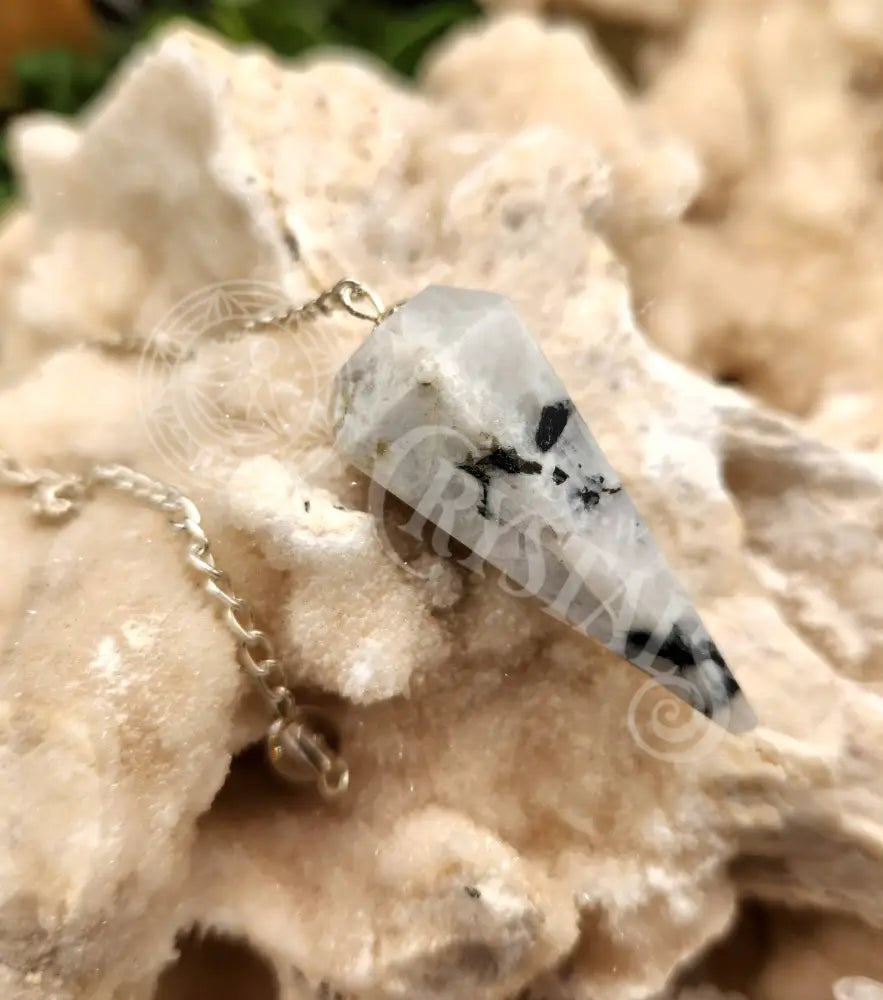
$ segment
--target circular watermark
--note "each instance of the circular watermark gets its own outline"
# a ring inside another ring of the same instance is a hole
[[[688,764],[709,755],[719,747],[727,734],[728,711],[726,707],[716,710],[715,721],[711,720],[692,705],[703,703],[704,695],[696,683],[687,677],[671,673],[647,680],[638,688],[629,705],[627,712],[627,726],[631,736],[640,749],[657,760],[672,764]]]
[[[272,283],[244,280],[219,283],[198,289],[172,307],[151,330],[140,357],[138,382],[139,408],[150,443],[172,472],[177,472],[187,481],[216,480],[242,461],[257,454],[297,459],[299,465],[313,471],[328,461],[332,439],[329,399],[335,375],[348,345],[329,342],[329,328],[310,323],[293,330],[282,318],[288,303],[281,289]]]

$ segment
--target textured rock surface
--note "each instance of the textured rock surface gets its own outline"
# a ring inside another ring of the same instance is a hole
[[[239,682],[229,640],[184,573],[179,540],[154,516],[103,496],[63,528],[31,525],[21,496],[0,496],[2,672],[0,746],[0,980],[5,998],[150,998],[179,932],[194,926],[246,941],[264,959],[251,964],[251,996],[513,997],[621,1000],[680,990],[679,973],[730,928],[745,900],[801,908],[827,922],[850,917],[814,981],[881,976],[873,943],[883,922],[883,568],[883,460],[866,428],[880,427],[871,225],[849,226],[874,186],[852,184],[852,153],[825,134],[823,150],[848,160],[835,184],[815,175],[813,132],[789,95],[810,84],[835,105],[830,120],[846,131],[840,77],[806,74],[798,27],[830,49],[821,6],[781,4],[765,23],[753,84],[791,119],[770,118],[770,155],[720,148],[721,170],[745,173],[727,213],[700,226],[683,217],[716,195],[711,149],[675,110],[695,94],[676,70],[695,50],[697,80],[707,67],[702,31],[723,31],[738,65],[747,45],[740,4],[702,5],[641,100],[631,99],[578,32],[510,18],[446,47],[414,93],[341,56],[283,69],[259,53],[231,54],[203,37],[175,33],[128,66],[112,92],[79,124],[34,120],[19,127],[12,146],[26,187],[25,207],[0,236],[2,375],[0,446],[29,461],[79,466],[97,457],[122,459],[180,482],[199,500],[218,555],[278,641],[293,680],[328,691],[352,768],[352,792],[334,810],[272,784],[249,754],[229,760],[262,732],[263,720]],[[506,593],[495,578],[466,574],[397,531],[395,509],[375,533],[364,481],[335,458],[317,399],[366,331],[356,320],[325,319],[314,329],[232,337],[270,294],[303,299],[350,272],[393,302],[434,281],[500,291],[515,300],[731,661],[762,724],[750,737],[732,738],[681,712],[612,655]],[[758,360],[752,388],[784,409],[814,412],[811,424],[784,417],[661,356],[635,328],[624,268],[609,246],[617,246],[639,297],[639,318],[672,355],[710,370],[723,349]],[[801,934],[782,934],[752,982],[708,981],[767,1000],[791,1000],[787,954],[800,958]],[[161,1000],[211,988],[198,943],[188,938],[190,962],[162,976]],[[759,322],[758,267],[782,296],[775,328]],[[721,59],[719,86],[741,98]],[[716,996],[699,981],[682,996]],[[782,259],[796,267],[782,290]]]
[[[670,28],[681,23],[687,14],[697,6],[697,0],[572,0],[559,4],[546,0],[485,0],[485,6],[492,10],[510,10],[540,12],[547,8],[554,11],[568,8],[575,13],[588,13],[620,22],[636,25],[650,25],[657,28]]]
[[[598,88],[599,67],[578,39],[568,32],[537,32],[526,20],[500,25],[495,47],[459,47],[439,62],[464,100],[473,90],[494,115],[517,121],[523,103],[529,117],[540,106],[556,119],[569,118],[575,131],[588,122],[592,140],[628,144],[636,131],[673,134],[693,152],[699,170],[686,215],[616,233],[614,242],[629,270],[636,308],[647,333],[671,354],[719,378],[735,381],[768,402],[803,415],[836,406],[860,417],[842,429],[861,447],[879,448],[881,441],[880,371],[883,366],[883,340],[879,319],[883,306],[874,266],[883,232],[880,191],[879,101],[883,90],[883,22],[877,0],[685,0],[573,0],[567,5],[577,14],[619,19],[643,30],[614,36],[618,59],[638,81],[636,97],[619,115],[613,115],[606,88]],[[487,102],[482,80],[492,81],[506,71],[536,96],[525,101],[517,88],[492,88],[496,99]],[[676,176],[657,154],[627,157],[642,174]],[[582,113],[589,92],[602,93],[594,112]],[[521,0],[494,0],[494,9],[523,7]],[[623,182],[615,202],[632,195]],[[542,62],[543,74],[528,71]]]

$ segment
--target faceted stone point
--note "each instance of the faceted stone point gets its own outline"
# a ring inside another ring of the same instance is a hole
[[[344,456],[379,485],[469,549],[476,568],[483,562],[497,567],[523,595],[539,597],[549,611],[650,674],[693,707],[736,733],[754,726],[754,715],[720,652],[568,394],[509,300],[494,293],[430,286],[380,323],[339,373],[333,413],[338,445]]]

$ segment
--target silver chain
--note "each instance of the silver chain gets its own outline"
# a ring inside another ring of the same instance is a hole
[[[98,463],[85,476],[43,468],[27,468],[13,458],[0,452],[0,485],[29,491],[33,513],[42,518],[56,521],[77,513],[96,486],[128,495],[141,504],[165,515],[171,527],[187,537],[186,564],[202,579],[204,592],[214,601],[237,644],[237,661],[274,715],[267,737],[269,757],[274,769],[289,781],[315,780],[323,797],[335,798],[347,790],[350,775],[345,760],[331,748],[326,734],[327,726],[316,712],[299,707],[268,634],[257,626],[250,604],[234,592],[228,574],[217,565],[197,505],[177,488],[119,463]],[[377,323],[386,315],[377,297],[358,282],[346,278],[310,302],[277,315],[262,317],[245,325],[250,331],[268,324],[284,324],[294,327],[341,308],[356,317]]]
[[[267,325],[285,325],[295,329],[322,316],[327,316],[342,308],[350,314],[358,318],[370,321],[375,324],[381,321],[386,315],[380,300],[369,288],[352,279],[341,279],[330,289],[323,292],[313,300],[296,307],[292,306],[280,313],[268,314],[247,322],[245,328],[251,331]]]

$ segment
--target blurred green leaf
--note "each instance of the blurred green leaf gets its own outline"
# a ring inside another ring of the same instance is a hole
[[[375,51],[382,59],[401,72],[410,75],[414,73],[426,49],[444,33],[453,27],[475,17],[474,4],[459,0],[447,0],[447,2],[428,4],[418,9],[390,20],[383,26],[375,43]]]
[[[9,162],[7,157],[5,137],[0,133],[0,212],[4,208],[13,195],[13,178]]]
[[[211,25],[220,33],[232,41],[239,43],[246,43],[253,39],[254,35],[246,19],[244,12],[239,7],[218,5],[211,17]]]

